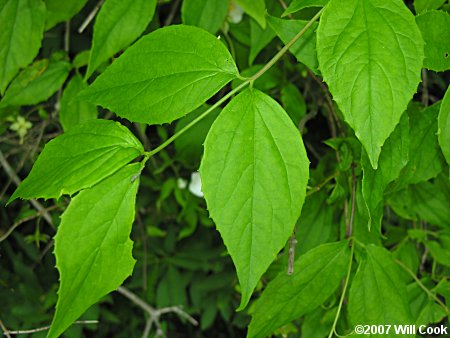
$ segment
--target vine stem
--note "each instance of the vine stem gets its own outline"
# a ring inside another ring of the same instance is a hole
[[[350,259],[348,267],[348,269],[342,293],[339,303],[337,311],[332,327],[328,336],[328,338],[332,338],[333,333],[335,333],[336,326],[339,318],[342,307],[346,292],[348,286],[351,273],[352,266],[354,255],[354,247],[355,245],[353,241],[351,241],[351,252]]]
[[[305,26],[305,27],[294,36],[267,64],[251,77],[244,80],[240,75],[236,77],[245,81],[229,92],[208,109],[192,121],[179,131],[173,135],[160,145],[154,149],[146,152],[142,163],[145,164],[148,159],[152,156],[164,149],[184,133],[204,118],[228,99],[237,93],[242,89],[249,84],[250,85],[267,71],[287,52],[292,45],[304,35],[314,22],[318,20],[324,9],[323,7]]]
[[[396,263],[405,271],[410,275],[421,289],[430,297],[438,303],[448,316],[450,316],[450,311],[448,307],[431,291],[423,284],[413,271],[410,270],[404,263],[397,259],[396,258]]]

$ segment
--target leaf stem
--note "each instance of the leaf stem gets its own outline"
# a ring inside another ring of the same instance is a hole
[[[414,272],[409,269],[404,263],[397,259],[396,258],[396,263],[413,278],[420,288],[430,297],[438,303],[448,316],[450,316],[450,311],[446,305],[431,291],[420,281]]]
[[[317,21],[323,12],[325,7],[318,12],[316,14],[305,26],[302,30],[295,35],[269,62],[254,75],[251,77],[251,81],[253,81],[257,79],[261,76],[275,64],[292,46],[297,40],[301,38],[312,25],[315,21]]]
[[[146,152],[142,163],[145,164],[149,158],[164,149],[184,133],[204,118],[215,109],[246,86],[250,84],[252,87],[253,82],[261,76],[275,64],[289,49],[296,41],[302,37],[315,21],[317,21],[324,9],[322,8],[305,26],[302,30],[293,37],[268,63],[255,74],[251,77],[247,79],[237,87],[229,92],[208,109],[192,121],[179,131],[173,135],[160,145],[154,149]],[[237,79],[245,79],[241,76],[237,75]]]
[[[348,269],[345,281],[342,293],[339,303],[337,311],[332,327],[328,336],[328,338],[332,338],[333,333],[337,333],[335,331],[336,327],[340,314],[345,296],[346,292],[348,286],[351,273],[352,266],[354,254],[354,246],[355,246],[352,240],[351,241],[351,251],[350,260],[349,262]]]

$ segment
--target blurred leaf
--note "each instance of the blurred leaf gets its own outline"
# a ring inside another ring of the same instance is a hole
[[[298,88],[294,85],[288,82],[281,90],[281,99],[283,106],[287,112],[290,116],[296,126],[299,126],[301,120],[306,114],[307,107],[304,99],[301,93]]]
[[[60,22],[66,21],[70,19],[82,9],[89,0],[72,0],[68,1],[54,0],[45,0],[45,5],[47,9],[46,25],[46,30],[50,29]]]
[[[257,21],[261,28],[265,29],[266,25],[265,15],[266,9],[265,0],[232,0],[234,1],[250,16]]]
[[[318,26],[318,23],[313,23],[310,29],[308,29],[302,37],[294,43],[290,49],[290,51],[296,58],[300,62],[306,65],[314,74],[319,74],[316,47],[316,34],[315,32]],[[298,20],[285,20],[270,16],[268,16],[267,19],[269,25],[276,33],[284,44],[286,44],[299,32],[305,27],[308,21]]]
[[[286,10],[284,11],[283,16],[283,17],[301,10],[302,9],[310,7],[323,7],[330,1],[328,0],[293,0]]]
[[[417,14],[419,14],[428,10],[431,10],[440,8],[446,1],[447,0],[414,0],[414,7]]]
[[[26,66],[35,58],[41,46],[41,39],[43,38],[44,22],[46,15],[46,9],[44,3],[40,0],[0,0],[0,21],[2,25],[0,32],[0,94],[4,96],[5,90],[10,82],[15,76],[20,69]]]
[[[45,101],[60,89],[60,88],[65,81],[71,69],[70,63],[63,61],[50,62],[44,59],[35,62],[30,66],[25,69],[15,78],[6,91],[5,95],[0,102],[0,107],[10,106],[33,105]]]
[[[350,252],[347,241],[341,241],[322,245],[313,249],[297,259],[295,263],[294,274],[289,276],[284,272],[280,273],[274,280],[270,282],[255,305],[255,309],[253,314],[248,333],[248,337],[265,337],[284,324],[296,319],[320,306],[325,300],[333,294],[338,287],[347,270],[350,258]]]
[[[402,280],[399,272],[399,268],[393,259],[390,252],[381,247],[371,245],[367,245],[359,260],[359,265],[350,288],[348,308],[350,321],[353,326],[363,322],[366,325],[383,323],[385,325],[389,324],[404,325],[415,323],[412,319],[408,303],[406,286]],[[370,335],[374,337],[378,335]]]
[[[87,84],[85,83],[80,75],[76,74],[72,78],[67,85],[63,92],[60,103],[60,108],[59,112],[61,125],[62,125],[64,130],[67,131],[76,125],[91,119],[95,119],[97,116],[97,109],[95,105],[77,98],[76,97],[79,92],[87,87]]]
[[[441,149],[448,164],[450,165],[450,86],[449,86],[442,101],[439,112],[438,121],[438,139]]]
[[[96,69],[104,62],[115,54],[129,45],[141,35],[153,17],[157,0],[106,0],[102,6],[97,16],[95,23],[89,62],[88,68],[86,74],[86,78],[89,78]]]
[[[224,22],[226,18],[229,6],[230,6],[229,0],[183,0],[181,11],[182,22],[183,24],[196,26],[204,29],[212,34],[216,34]]]
[[[444,71],[450,69],[450,14],[446,12],[432,10],[434,11],[427,11],[417,16],[416,19],[417,24],[421,31],[425,44],[425,52],[424,67],[431,70],[438,71]]]

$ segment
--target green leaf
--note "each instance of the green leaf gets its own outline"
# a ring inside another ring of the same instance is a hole
[[[423,64],[425,68],[436,71],[444,71],[450,69],[450,14],[446,12],[432,10],[434,11],[428,11],[416,17],[417,24],[421,31],[425,44],[425,58]]]
[[[236,267],[242,293],[240,310],[246,306],[257,283],[288,239],[300,214],[305,196],[309,164],[300,134],[280,105],[268,96],[255,89],[247,89],[232,100],[215,121],[205,141],[205,151],[201,166],[202,187],[211,217],[215,222]]]
[[[91,120],[76,126],[69,131],[59,136],[47,144],[35,163],[30,173],[10,198],[10,202],[19,197],[24,199],[39,198],[58,198],[63,194],[71,195],[80,190],[91,187],[112,174],[129,162],[144,152],[142,145],[129,130],[117,122],[105,120]]]
[[[56,61],[54,62],[43,59],[35,62],[20,73],[13,81],[8,88],[3,98],[0,102],[0,107],[28,105],[33,105],[46,100],[55,93],[62,86],[68,75],[71,69],[70,63],[63,61]]]
[[[419,14],[425,11],[430,10],[437,9],[441,7],[446,1],[447,0],[414,0],[414,7],[417,14]]]
[[[450,267],[450,236],[446,235],[442,235],[438,237],[440,242],[428,240],[424,243],[429,250],[432,256],[438,263],[448,267]]]
[[[399,179],[397,185],[400,186],[422,182],[437,176],[442,171],[441,154],[437,135],[438,125],[437,127],[440,102],[433,105],[422,110],[418,109],[412,104],[407,112],[410,118],[410,139],[409,162],[402,171]]]
[[[282,15],[283,17],[301,10],[302,9],[312,7],[322,7],[326,6],[329,1],[330,0],[293,0],[286,10],[284,12]]]
[[[95,22],[92,43],[92,47],[86,77],[89,78],[96,69],[104,62],[115,54],[129,45],[142,34],[149,23],[152,19],[156,8],[156,0],[106,0],[98,14]]]
[[[332,215],[335,213],[335,208],[327,203],[327,195],[326,191],[320,191],[307,197],[303,206],[301,215],[298,222],[297,227],[296,236],[298,243],[295,251],[299,253],[304,253],[320,245],[335,239],[335,223]]]
[[[293,275],[288,275],[283,271],[272,281],[268,285],[260,298],[254,306],[254,310],[247,337],[266,337],[279,327],[308,313],[324,303],[335,291],[339,287],[341,280],[345,275],[350,259],[350,252],[347,241],[341,241],[322,245],[308,252],[296,260]]]
[[[141,167],[139,163],[126,166],[98,184],[81,192],[73,199],[61,218],[61,222],[55,240],[55,248],[56,264],[60,274],[60,285],[56,310],[47,338],[58,337],[93,304],[110,292],[116,290],[131,273],[135,263],[132,253],[133,242],[129,238],[135,213],[135,201],[139,180],[135,177],[140,173]]]
[[[407,165],[409,157],[409,118],[405,112],[394,131],[386,141],[382,149],[379,159],[379,167],[376,171],[371,167],[370,160],[364,151],[361,161],[362,168],[364,173],[362,181],[362,191],[365,203],[367,207],[369,215],[369,231],[373,226],[379,233],[381,230],[381,224],[384,204],[383,201],[384,192],[388,184],[392,182],[398,178],[402,169]]]
[[[446,160],[450,166],[450,86],[446,92],[441,104],[438,119],[438,138],[439,144]]]
[[[343,114],[345,119],[355,131],[356,135],[366,150],[373,168],[377,168],[382,145],[395,128],[417,88],[420,79],[423,60],[423,41],[413,15],[402,1],[368,0],[331,0],[322,15],[317,34],[317,47],[320,70]]]
[[[252,65],[256,57],[273,39],[276,35],[272,28],[267,26],[263,30],[254,20],[250,20],[250,50],[248,62]],[[269,1],[267,11],[273,15],[277,16],[281,15],[282,9],[278,1]]]
[[[266,10],[265,0],[235,0],[235,1],[244,11],[246,13],[258,22],[259,26],[260,25],[264,30],[266,26],[265,14]]]
[[[40,0],[0,0],[0,21],[2,25],[0,32],[0,94],[3,95],[7,86],[20,69],[28,65],[36,56],[40,48],[43,34],[46,11],[44,3]]]
[[[76,74],[68,83],[62,95],[60,103],[60,109],[59,113],[61,125],[62,125],[64,130],[67,131],[76,125],[91,119],[95,119],[97,116],[97,109],[94,105],[81,99],[75,98],[79,92],[87,87],[87,85],[79,74]]]
[[[314,22],[310,29],[307,30],[303,36],[292,45],[289,50],[296,58],[300,62],[308,66],[316,75],[318,72],[318,65],[316,47],[316,34],[315,32],[318,24]],[[305,27],[308,21],[300,20],[285,20],[269,16],[268,15],[267,20],[269,25],[277,34],[284,44],[286,44],[300,31]]]
[[[400,325],[413,324],[407,298],[406,286],[401,278],[399,268],[393,259],[391,253],[384,248],[373,245],[367,245],[360,259],[359,266],[353,280],[350,290],[348,308],[350,321],[353,326],[363,323],[366,325],[377,324],[390,325]],[[371,335],[371,337],[382,337],[382,335]]]
[[[223,44],[215,37],[199,28],[190,26],[179,25],[161,28],[142,38],[127,50],[86,90],[80,95],[88,100],[112,110],[120,116],[135,122],[141,122],[151,124],[160,124],[172,121],[197,108],[218,91],[226,84],[237,76],[238,71],[230,54]]]
[[[181,15],[183,24],[196,26],[204,29],[213,34],[217,33],[217,32],[225,21],[230,3],[229,0],[183,0],[181,11]]]
[[[72,0],[68,1],[54,0],[45,0],[45,5],[47,9],[47,14],[45,26],[47,31],[48,30],[53,27],[57,24],[61,22],[66,21],[70,19],[82,9],[89,0]]]
[[[294,85],[288,82],[281,90],[281,100],[284,107],[287,112],[290,116],[296,126],[299,126],[301,119],[306,115],[306,111],[307,107],[304,99],[298,88]]]

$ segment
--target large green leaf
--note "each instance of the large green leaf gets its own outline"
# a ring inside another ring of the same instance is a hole
[[[247,89],[232,100],[215,121],[205,141],[205,151],[201,166],[202,186],[210,214],[215,222],[236,267],[242,293],[240,309],[246,306],[257,283],[288,239],[300,214],[305,196],[309,164],[300,134],[279,104],[268,96],[255,89]]]
[[[69,82],[64,90],[61,98],[59,115],[61,124],[66,132],[67,131],[76,125],[91,119],[95,119],[97,116],[97,110],[95,105],[77,98],[76,97],[79,92],[87,87],[87,85],[79,74],[75,74]]]
[[[35,163],[30,173],[10,198],[10,202],[18,197],[26,199],[37,198],[58,198],[63,194],[72,194],[82,189],[91,187],[103,179],[117,171],[123,166],[144,152],[142,145],[129,130],[117,122],[105,120],[90,120],[73,128],[69,131],[59,136],[47,144]]]
[[[13,81],[8,88],[3,98],[0,102],[0,107],[11,106],[32,105],[46,100],[51,96],[58,91],[66,79],[71,69],[70,63],[63,61],[49,61],[45,59],[35,62],[20,73]]]
[[[76,14],[84,7],[88,0],[72,0],[68,1],[54,0],[45,0],[45,4],[47,9],[46,26],[47,31],[58,23],[69,20],[71,18]]]
[[[362,192],[369,215],[369,230],[373,227],[380,232],[384,205],[383,200],[384,192],[389,183],[395,180],[399,177],[401,170],[405,167],[408,162],[409,156],[409,141],[410,137],[409,130],[409,115],[405,113],[394,131],[386,141],[382,149],[379,159],[379,168],[375,171],[371,165],[367,154],[363,152],[361,163],[364,174],[362,181]]]
[[[37,54],[41,45],[41,40],[43,36],[44,24],[46,13],[45,4],[40,0],[0,0],[0,21],[2,25],[2,29],[0,29],[0,94],[4,94],[5,90],[9,83],[14,77],[20,69],[28,65],[34,58]]]
[[[434,11],[428,11],[416,17],[417,24],[421,31],[425,44],[425,51],[424,67],[431,70],[438,71],[444,71],[450,69],[450,14],[446,12],[432,10]]]
[[[330,1],[328,0],[293,0],[283,14],[283,16],[286,16],[293,13],[305,8],[314,7],[323,7]]]
[[[191,26],[177,25],[159,29],[142,38],[131,47],[126,50],[84,93],[84,97],[115,112],[120,116],[136,122],[155,124],[170,122],[184,115],[198,107],[213,95],[227,83],[236,77],[238,73],[236,66],[230,54],[223,44],[216,38],[202,29]]]
[[[315,31],[317,27],[317,23],[313,23],[311,27],[299,40],[294,43],[290,49],[290,52],[295,56],[298,61],[303,63],[311,69],[314,73],[318,74],[318,65],[316,47],[316,35]],[[267,19],[269,25],[276,33],[282,41],[286,44],[300,31],[308,24],[308,21],[300,20],[285,20],[274,17],[268,16]]]
[[[261,297],[254,306],[253,317],[249,328],[248,337],[266,337],[279,327],[302,316],[318,307],[330,297],[340,285],[342,279],[345,275],[350,258],[350,252],[347,241],[324,244],[308,252],[296,260],[293,275],[289,275],[283,271],[272,281],[268,285]]]
[[[383,248],[373,245],[368,245],[363,252],[360,260],[358,269],[355,275],[350,289],[348,309],[350,320],[353,326],[363,323],[368,325],[372,324],[397,325],[413,324],[407,298],[406,286],[401,278],[398,265],[394,261],[390,252]],[[385,337],[385,335],[371,335],[371,337]]]
[[[421,182],[437,176],[442,170],[441,152],[439,146],[437,134],[438,128],[438,119],[440,103],[437,103],[420,111],[415,104],[409,107],[407,112],[410,118],[410,142],[409,159],[408,163],[402,171],[398,181],[398,187],[408,184],[412,184]]]
[[[260,26],[264,29],[266,25],[265,18],[266,7],[265,4],[265,0],[235,0],[236,3],[250,16],[257,21]]]
[[[139,181],[136,177],[142,168],[138,162],[125,167],[98,184],[81,192],[73,199],[61,218],[61,222],[55,240],[55,248],[56,264],[60,274],[60,285],[56,310],[47,338],[57,337],[75,321],[92,305],[102,297],[119,287],[122,283],[132,272],[135,262],[132,256],[132,249],[133,243],[129,238],[135,213],[135,199]]]
[[[378,159],[382,146],[397,124],[416,90],[420,79],[423,57],[423,41],[413,15],[401,0],[331,0],[327,6],[320,21],[317,36],[317,50],[320,70],[344,116],[367,151],[372,166],[376,169],[378,165]]]
[[[183,24],[196,26],[204,29],[213,34],[217,32],[225,21],[230,3],[229,0],[183,0],[181,11],[182,20]]]
[[[448,164],[450,165],[450,86],[446,92],[441,104],[438,119],[438,139],[441,149]]]
[[[115,54],[129,45],[143,33],[148,24],[152,20],[156,6],[156,0],[107,0],[101,8],[100,12],[98,13],[94,27],[94,32],[92,42],[92,47],[86,76],[87,78],[104,62]]]

